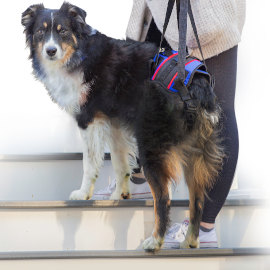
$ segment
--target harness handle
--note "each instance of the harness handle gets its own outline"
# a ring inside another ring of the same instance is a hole
[[[186,44],[187,22],[187,13],[189,16],[191,24],[197,44],[201,55],[202,61],[204,64],[207,72],[207,67],[205,61],[200,43],[196,26],[191,6],[190,0],[168,0],[168,2],[162,34],[158,51],[156,59],[156,65],[161,49],[162,43],[164,39],[165,34],[173,9],[174,3],[176,3],[177,13],[177,17],[179,33],[178,57],[179,74],[179,78],[185,81],[185,61],[186,55],[182,52],[186,52]]]
[[[176,0],[177,15],[178,25],[179,34],[178,55],[178,78],[182,80],[184,83],[185,77],[185,69],[186,49],[186,43],[187,23],[188,4],[188,0]]]
[[[166,13],[165,20],[164,22],[163,29],[161,37],[160,44],[158,49],[157,56],[155,61],[155,65],[157,66],[158,58],[159,58],[159,54],[161,51],[162,43],[164,39],[164,36],[169,22],[169,18],[170,19],[174,4],[175,0],[169,0],[168,3]]]
[[[207,68],[203,54],[199,39],[197,30],[193,14],[191,6],[190,0],[188,0],[188,13],[190,20],[191,24],[196,40],[199,50],[201,55],[202,61],[203,62],[206,69],[206,71],[208,71]]]
[[[197,105],[196,100],[193,99],[185,84],[184,85],[185,77],[185,71],[186,49],[186,44],[187,22],[187,15],[188,13],[191,23],[192,27],[199,49],[203,62],[207,72],[207,66],[206,66],[198,35],[198,34],[191,7],[190,0],[168,0],[168,4],[160,43],[155,63],[156,68],[157,66],[158,60],[165,34],[171,15],[173,9],[174,3],[176,3],[177,15],[178,27],[179,33],[178,56],[178,75],[175,81],[176,88],[178,88],[178,93],[180,97],[184,104],[185,108],[186,117],[188,126],[191,127],[195,120],[196,115]]]

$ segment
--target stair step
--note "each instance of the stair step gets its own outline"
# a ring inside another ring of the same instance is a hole
[[[84,269],[91,266],[91,269],[113,269],[120,266],[125,269],[134,270],[149,268],[149,269],[162,270],[169,268],[172,269],[177,269],[184,266],[184,269],[205,269],[212,270],[221,269],[225,270],[246,269],[252,269],[269,270],[270,262],[270,250],[259,248],[235,248],[233,249],[216,249],[172,250],[163,250],[156,253],[148,253],[141,250],[127,251],[68,251],[22,252],[0,253],[0,268],[3,269],[15,270],[23,268],[29,270],[66,269],[64,270]]]
[[[125,201],[72,201],[0,202],[0,251],[11,251],[80,250],[132,250],[140,248],[143,240],[151,235],[154,223],[153,200],[129,200]],[[227,201],[217,219],[216,226],[220,247],[224,248],[233,247],[270,247],[270,233],[268,227],[270,219],[269,208],[262,201],[254,200],[250,202],[242,200],[236,201]],[[188,201],[172,201],[171,219],[172,223],[183,221],[188,215]]]
[[[0,155],[0,161],[3,162],[30,162],[47,161],[68,160],[82,160],[83,158],[83,154],[81,153],[42,153],[38,154],[16,154],[18,155],[12,154]],[[104,153],[104,160],[111,160],[111,158],[110,153]]]
[[[35,209],[35,208],[39,209],[60,208],[100,208],[123,207],[153,207],[154,205],[153,200],[138,200],[132,199],[130,200],[80,200],[50,201],[0,201],[0,209]],[[269,204],[268,200],[262,199],[231,199],[225,201],[224,206],[264,206]],[[171,200],[171,207],[189,207],[189,200]]]
[[[80,188],[83,175],[83,165],[79,154],[74,154],[74,158],[70,154],[63,159],[61,155],[56,154],[45,157],[44,155],[37,157],[25,156],[25,161],[18,160],[13,155],[12,159],[6,157],[5,161],[0,163],[0,200],[64,200],[68,199],[71,192],[76,189]],[[114,174],[110,160],[105,160],[103,168],[100,172],[98,181],[96,183],[96,190],[100,190],[108,185],[110,179],[114,179]]]
[[[266,255],[270,255],[270,248],[218,248],[216,249],[167,249],[161,250],[157,252],[147,252],[143,250],[106,250],[108,251],[100,250],[96,250],[60,251],[45,251],[11,252],[0,252],[0,260],[14,260],[37,259],[58,259],[93,258],[91,259],[98,258],[156,258],[183,257],[209,257],[232,256],[247,256]]]
[[[71,192],[76,189],[80,188],[83,175],[82,153],[55,153],[53,154],[29,155],[0,155],[0,200],[18,200],[22,201],[27,200],[45,200],[49,201],[54,200],[64,200],[68,199]],[[101,170],[95,186],[95,191],[106,188],[105,187],[116,178],[111,163],[109,154],[105,154],[105,158],[104,165]],[[233,190],[228,194],[237,199],[264,198],[261,191],[246,192],[239,190]],[[173,194],[173,199],[188,199],[188,190],[184,180],[177,185]],[[256,197],[254,194],[260,194]]]

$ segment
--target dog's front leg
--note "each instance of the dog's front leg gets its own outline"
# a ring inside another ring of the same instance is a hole
[[[136,157],[135,141],[126,131],[122,130],[120,126],[115,125],[111,127],[111,129],[109,142],[109,146],[111,151],[111,159],[114,170],[116,177],[116,189],[112,194],[110,199],[112,200],[127,199],[131,198],[130,190],[129,186],[129,182],[131,175],[132,170],[130,164],[129,159],[129,155]]]
[[[84,200],[89,199],[92,197],[96,180],[98,177],[99,170],[103,162],[104,154],[104,142],[106,130],[108,130],[108,123],[104,120],[96,120],[85,129],[81,129],[81,135],[83,142],[83,170],[84,170],[82,183],[80,189],[72,192],[70,196],[70,200]]]

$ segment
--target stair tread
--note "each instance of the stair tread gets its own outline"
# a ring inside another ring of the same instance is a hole
[[[229,248],[207,249],[181,249],[161,250],[157,252],[146,252],[143,250],[84,250],[62,251],[28,251],[18,252],[14,251],[10,252],[0,252],[0,260],[41,259],[57,259],[88,258],[151,258],[158,257],[156,258],[167,257],[201,257],[234,256],[243,256],[266,255],[270,255],[270,248]]]
[[[82,160],[83,158],[83,154],[81,153],[42,153],[38,154],[8,154],[0,155],[0,161],[3,162],[32,162],[47,161],[68,160]],[[111,160],[111,158],[110,153],[104,153],[104,160]]]
[[[75,201],[68,200],[64,201],[0,201],[0,209],[18,209],[53,208],[102,208],[125,207],[153,207],[153,200],[121,200],[117,201],[111,200],[81,200]],[[263,206],[269,203],[268,201],[263,199],[230,199],[225,202],[224,206]],[[171,207],[188,207],[189,201],[187,200],[171,200]]]

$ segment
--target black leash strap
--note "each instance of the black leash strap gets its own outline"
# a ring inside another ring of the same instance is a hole
[[[188,12],[190,20],[192,27],[197,43],[201,56],[203,62],[205,66],[207,72],[207,67],[205,61],[202,50],[199,39],[197,30],[193,14],[191,6],[190,0],[188,0]]]
[[[186,45],[187,22],[187,17],[189,6],[189,0],[175,0],[176,4],[179,35],[178,56],[178,74],[177,78],[175,82],[176,86],[179,90],[178,93],[184,103],[187,121],[190,126],[194,121],[196,116],[196,112],[197,106],[196,101],[192,98],[190,93],[184,83],[185,79],[185,75]]]
[[[179,34],[178,56],[178,77],[183,83],[185,79],[185,69],[186,49],[186,43],[187,23],[188,4],[188,0],[176,0],[177,14]]]
[[[159,47],[156,59],[156,63],[155,63],[156,65],[159,57],[159,54],[161,50],[163,39],[164,41],[164,36],[169,22],[169,18],[170,19],[174,4],[175,0],[169,0],[168,2],[166,14],[164,23],[163,28],[163,30],[161,38]]]

